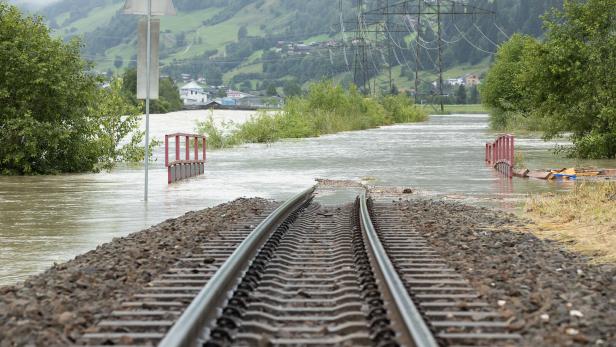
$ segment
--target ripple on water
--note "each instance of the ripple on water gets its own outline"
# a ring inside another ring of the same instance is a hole
[[[427,123],[398,125],[356,132],[347,132],[315,138],[283,141],[269,145],[253,144],[209,153],[205,175],[171,185],[166,185],[166,171],[163,165],[163,147],[154,150],[157,160],[150,170],[150,202],[143,203],[143,173],[140,167],[120,167],[109,173],[49,176],[15,177],[0,177],[0,284],[10,283],[47,268],[53,263],[69,259],[115,237],[123,236],[192,210],[205,208],[242,196],[256,196],[282,200],[313,184],[315,178],[359,180],[368,177],[373,185],[414,187],[427,196],[448,197],[467,202],[505,208],[515,206],[527,192],[564,190],[571,186],[536,181],[504,180],[484,165],[484,143],[496,136],[488,130],[487,117],[483,115],[454,115],[450,116],[433,116]],[[195,120],[207,118],[207,112],[195,111],[152,117],[152,135],[161,139],[166,132],[193,132]],[[517,143],[528,156],[526,162],[535,167],[570,164],[552,159],[548,150],[555,145],[531,138],[522,138]],[[248,118],[250,113],[221,112],[214,115],[218,122],[228,118],[240,122]]]

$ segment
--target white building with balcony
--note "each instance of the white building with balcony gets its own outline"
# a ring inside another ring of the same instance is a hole
[[[192,81],[185,85],[180,88],[180,96],[185,106],[195,106],[206,105],[208,102],[208,95],[203,88],[197,83]]]

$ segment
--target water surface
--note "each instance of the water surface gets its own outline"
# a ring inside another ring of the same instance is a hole
[[[397,125],[364,131],[342,133],[315,138],[283,141],[269,145],[254,144],[209,153],[205,175],[171,185],[166,184],[166,172],[161,159],[150,167],[150,201],[143,202],[143,173],[141,167],[121,167],[109,173],[23,177],[0,177],[0,284],[12,283],[48,267],[55,262],[65,261],[115,237],[123,236],[192,210],[205,208],[242,196],[249,197],[258,196],[273,199],[284,199],[314,183],[315,178],[362,180],[374,185],[407,186],[421,190],[423,194],[442,196],[490,206],[507,207],[523,198],[529,192],[569,189],[570,185],[551,182],[516,179],[504,180],[484,165],[484,143],[496,136],[488,130],[487,117],[480,115],[454,115],[450,116],[434,116],[426,123]],[[182,112],[152,118],[152,134],[161,139],[166,132],[193,132],[195,119],[205,119],[207,112]],[[529,138],[517,140],[518,149],[524,152],[529,166],[535,167],[575,165],[570,161],[553,159],[549,151],[555,144]],[[249,117],[249,113],[216,113],[216,120],[232,119],[239,123]],[[616,166],[614,162],[588,162],[584,165]],[[155,154],[162,159],[162,147]]]

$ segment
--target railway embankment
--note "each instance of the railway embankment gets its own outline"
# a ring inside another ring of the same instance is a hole
[[[135,293],[176,262],[178,258],[197,251],[209,235],[228,229],[234,225],[241,228],[254,227],[263,215],[272,210],[276,203],[258,198],[246,199],[242,198],[204,210],[187,213],[179,218],[171,219],[145,230],[116,239],[65,263],[55,265],[43,273],[32,276],[25,281],[16,285],[0,287],[0,346],[65,346],[73,343],[91,327],[110,313],[121,301]]]
[[[613,346],[616,339],[616,266],[612,264],[594,264],[593,259],[570,250],[565,244],[537,237],[530,228],[535,227],[513,215],[460,204],[427,200],[399,201],[395,206],[404,212],[408,223],[419,230],[456,270],[460,271],[481,294],[483,298],[499,307],[501,312],[510,322],[510,329],[523,335],[527,346]]]
[[[431,251],[418,248],[424,255],[413,255],[410,262],[400,258],[392,251],[389,255],[400,271],[401,264],[430,264],[435,256],[440,260],[433,266],[451,268],[460,278],[446,283],[468,282],[474,294],[454,294],[463,288],[420,287],[429,292],[417,296],[434,300],[425,306],[445,305],[451,313],[450,321],[468,315],[470,320],[464,320],[464,326],[473,326],[473,299],[488,303],[487,310],[498,312],[509,333],[519,334],[524,338],[519,341],[507,341],[505,345],[542,346],[610,346],[616,339],[616,266],[609,264],[594,264],[591,258],[569,250],[561,243],[538,238],[529,229],[528,222],[502,212],[455,203],[413,197],[407,193],[393,199],[377,198],[373,215],[386,247],[397,251],[405,249],[400,243],[405,229],[409,232],[409,240],[423,244],[425,238]],[[256,199],[242,199],[166,221],[149,229],[114,240],[68,262],[60,264],[19,284],[0,288],[0,346],[27,345],[66,345],[81,341],[84,334],[98,332],[94,329],[114,311],[122,310],[122,303],[149,287],[154,280],[186,258],[198,259],[208,241],[230,230],[239,235],[244,230],[248,233],[276,207],[274,202]],[[340,209],[319,209],[314,205],[314,219],[329,221],[320,227],[299,220],[299,226],[316,229],[315,236],[304,235],[301,239],[323,246],[316,236],[329,240],[325,226],[340,218],[333,230],[336,242],[346,242],[347,215],[338,216]],[[431,291],[444,291],[443,297],[456,296],[455,305],[443,304]],[[297,291],[306,300],[313,299],[310,289]],[[445,310],[422,311],[426,315],[442,315]],[[476,325],[484,325],[483,319],[486,314],[477,314]],[[387,236],[388,225],[398,233]],[[130,345],[134,340],[124,339],[119,341]],[[465,305],[465,296],[474,298]],[[392,237],[393,243],[388,244],[387,237]]]

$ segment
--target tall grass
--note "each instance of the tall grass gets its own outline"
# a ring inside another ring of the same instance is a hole
[[[241,143],[267,143],[286,138],[298,138],[313,137],[345,131],[362,130],[397,123],[419,122],[427,119],[427,114],[421,109],[415,106],[407,96],[387,96],[379,99],[364,97],[354,86],[347,90],[328,81],[323,81],[311,85],[306,96],[290,98],[281,111],[271,114],[263,111],[246,122],[238,126],[230,132],[226,133],[216,128],[211,120],[198,124],[198,132],[214,138],[208,141],[210,148],[220,148]]]
[[[232,135],[237,130],[233,122],[223,122],[218,128],[214,121],[211,113],[206,120],[202,122],[197,122],[197,130],[201,135],[205,135],[207,138],[207,145],[209,149],[217,149],[231,147],[239,144],[237,137]]]
[[[603,263],[607,262],[616,263],[616,211],[616,182],[589,182],[576,185],[575,189],[570,192],[557,194],[550,193],[532,196],[528,200],[525,207],[525,212],[535,223],[539,228],[536,232],[539,236],[563,242],[567,247],[593,257],[595,262]]]

